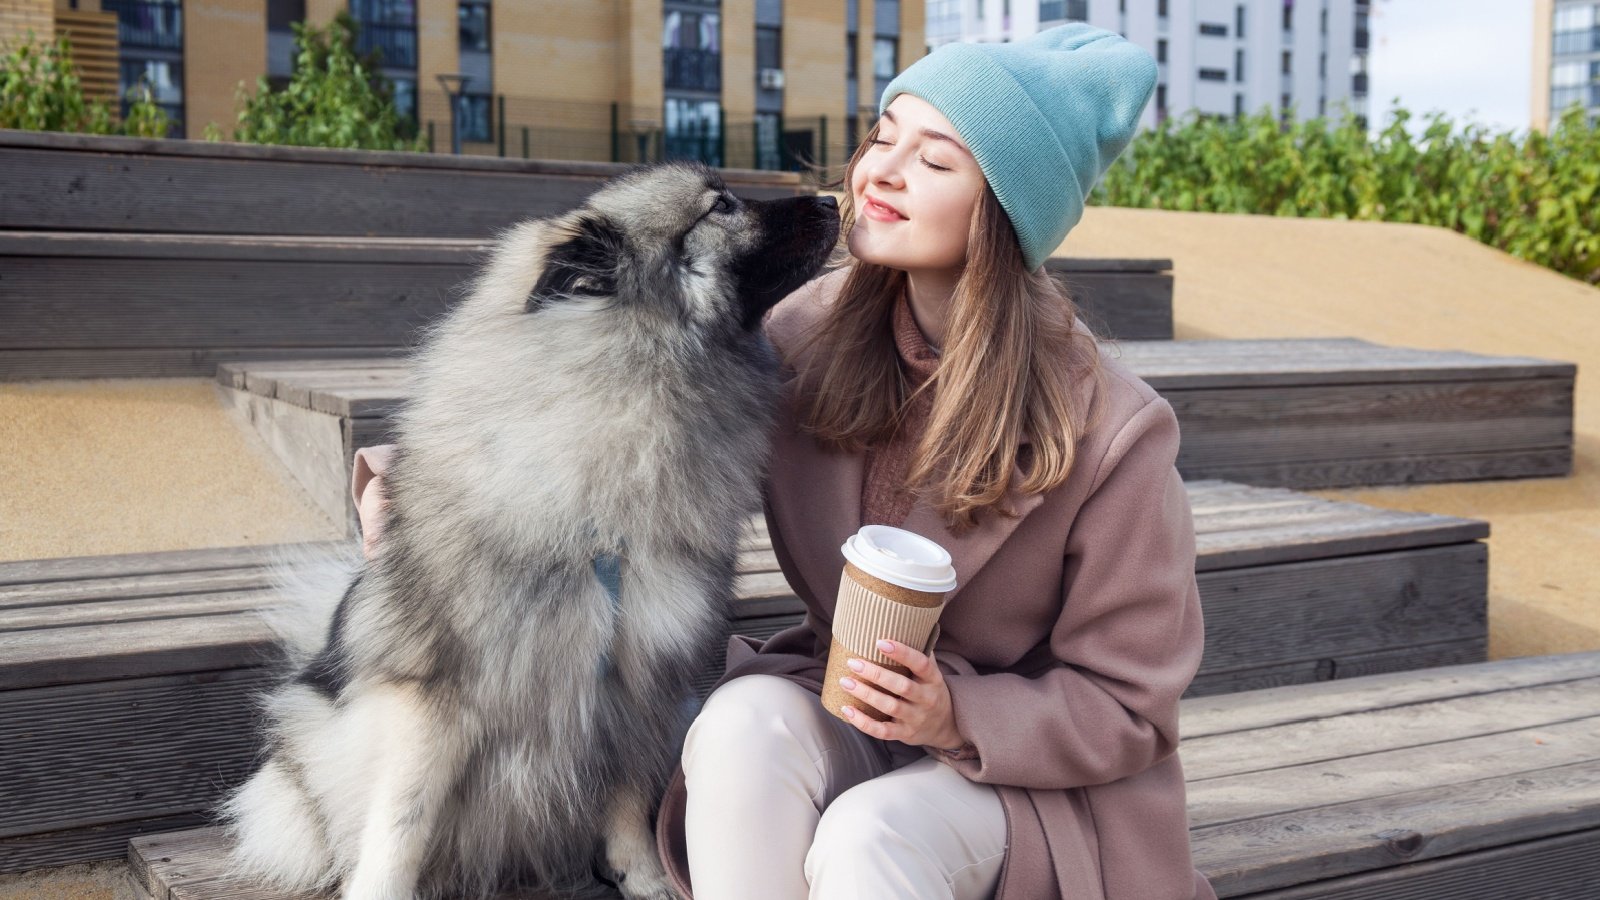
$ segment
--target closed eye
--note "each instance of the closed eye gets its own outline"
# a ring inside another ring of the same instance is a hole
[[[950,171],[950,167],[941,166],[931,163],[919,155],[918,160],[924,165],[936,171]],[[879,139],[871,139],[870,143],[874,145],[893,146],[889,142]]]

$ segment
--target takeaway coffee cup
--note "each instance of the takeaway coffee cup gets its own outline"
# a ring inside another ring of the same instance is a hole
[[[886,525],[864,525],[841,546],[846,560],[835,607],[831,642],[821,700],[830,713],[844,719],[840,707],[848,705],[881,722],[891,717],[839,687],[839,678],[855,674],[846,666],[849,659],[859,657],[909,677],[909,669],[886,656],[875,647],[878,638],[889,638],[927,653],[937,639],[939,619],[947,594],[957,586],[950,554],[935,542],[913,532]]]

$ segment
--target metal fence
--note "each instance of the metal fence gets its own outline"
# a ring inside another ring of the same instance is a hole
[[[655,162],[670,159],[697,159],[713,166],[772,170],[807,171],[807,164],[836,167],[844,163],[857,141],[872,127],[865,115],[853,121],[848,116],[789,117],[770,114],[733,120],[722,112],[668,130],[659,109],[645,114],[624,103],[590,104],[535,99],[496,94],[488,98],[486,117],[480,107],[464,111],[463,153],[544,159],[625,162]],[[426,118],[421,124],[431,152],[450,152],[452,122],[447,118]]]

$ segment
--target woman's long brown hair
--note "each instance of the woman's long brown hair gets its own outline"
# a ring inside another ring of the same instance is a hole
[[[986,183],[970,224],[966,262],[952,294],[938,368],[922,386],[908,395],[892,331],[892,309],[907,281],[905,271],[853,260],[835,302],[804,343],[833,348],[826,354],[813,354],[798,383],[804,387],[796,406],[800,428],[827,445],[853,454],[892,437],[911,398],[925,389],[934,392],[931,413],[910,461],[907,488],[929,492],[930,501],[957,535],[975,524],[978,510],[992,506],[998,515],[1016,515],[1002,506],[1015,461],[1024,467],[1020,493],[1042,492],[1065,482],[1075,460],[1077,444],[1093,423],[1074,395],[1074,385],[1104,378],[1094,335],[1074,325],[1077,306],[1044,270],[1028,273],[1011,221]],[[843,222],[835,263],[848,259],[845,240],[855,221],[850,177],[879,131],[876,123],[846,163],[842,177],[824,186],[844,192],[840,205]],[[1030,435],[1031,461],[1018,458],[1024,430]]]

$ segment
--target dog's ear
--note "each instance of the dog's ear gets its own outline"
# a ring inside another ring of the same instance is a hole
[[[527,297],[524,311],[532,312],[551,300],[564,296],[606,296],[616,293],[616,274],[619,256],[623,248],[622,230],[603,216],[586,215],[569,228],[571,236],[550,248],[541,275]]]

